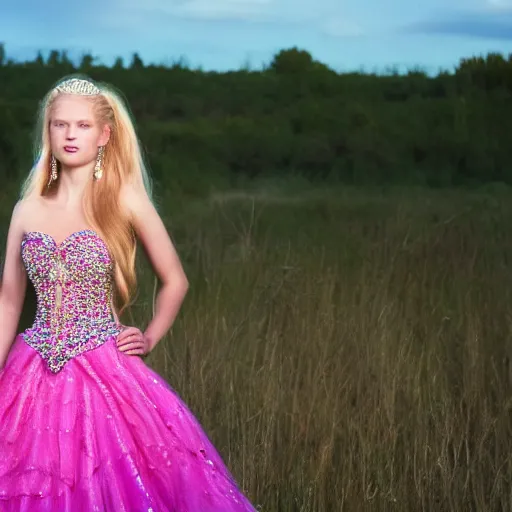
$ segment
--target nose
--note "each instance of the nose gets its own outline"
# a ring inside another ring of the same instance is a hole
[[[68,140],[72,140],[76,139],[76,137],[75,128],[71,125],[69,125],[66,132],[66,139]]]

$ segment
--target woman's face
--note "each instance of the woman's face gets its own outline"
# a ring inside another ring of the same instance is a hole
[[[68,94],[57,97],[53,105],[50,118],[50,139],[52,154],[64,165],[70,167],[78,167],[86,165],[96,160],[99,147],[107,143],[110,131],[108,126],[100,124],[96,118],[92,103],[88,98]]]

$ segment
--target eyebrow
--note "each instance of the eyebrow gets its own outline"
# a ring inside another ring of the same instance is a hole
[[[55,118],[50,121],[55,122],[59,122],[66,123],[66,124],[70,122],[59,118]],[[76,121],[78,123],[87,123],[92,124],[92,120],[84,119]]]

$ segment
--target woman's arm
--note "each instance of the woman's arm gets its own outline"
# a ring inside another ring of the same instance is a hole
[[[179,311],[188,289],[188,281],[177,253],[164,224],[147,195],[144,189],[136,189],[132,186],[124,186],[121,195],[121,201],[130,216],[137,235],[144,247],[154,270],[162,285],[157,296],[155,313],[144,333],[149,345],[150,352],[171,327]]]
[[[0,369],[4,366],[7,357],[12,344],[16,336],[16,332],[20,318],[26,291],[27,283],[27,276],[21,256],[21,244],[24,231],[21,220],[23,207],[23,202],[18,202],[14,208],[8,232],[6,247],[5,260],[0,285]]]

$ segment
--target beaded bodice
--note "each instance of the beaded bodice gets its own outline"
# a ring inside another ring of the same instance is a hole
[[[111,311],[111,306],[113,287],[113,264],[106,245],[94,230],[82,230],[72,234],[58,245],[52,237],[45,233],[34,231],[26,232],[23,238],[21,254],[28,275],[35,288],[37,299],[37,309],[33,325],[21,334],[25,342],[39,352],[52,372],[59,372],[68,361],[86,351],[97,347],[119,332]]]

